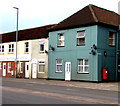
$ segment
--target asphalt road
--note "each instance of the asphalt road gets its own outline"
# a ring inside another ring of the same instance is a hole
[[[116,91],[110,91],[93,89],[76,87],[72,87],[55,85],[43,84],[33,83],[28,81],[28,82],[17,81],[11,80],[3,80],[2,87],[2,100],[3,104],[118,104],[118,92]]]

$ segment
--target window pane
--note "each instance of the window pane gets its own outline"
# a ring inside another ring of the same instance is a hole
[[[14,44],[12,44],[12,48],[14,48]]]
[[[77,38],[77,45],[84,45],[85,43],[85,38]]]
[[[62,64],[62,59],[57,59],[56,62],[58,64]]]
[[[4,46],[2,46],[2,52],[4,52]]]
[[[86,58],[85,63],[85,65],[88,65],[88,60]]]
[[[14,49],[12,47],[12,52],[14,52]]]
[[[64,46],[64,34],[59,34],[58,37],[58,46]]]
[[[109,32],[109,45],[114,46],[115,44],[115,36],[114,32]]]
[[[58,45],[60,46],[64,46],[64,40],[59,40]]]
[[[77,38],[81,38],[85,37],[85,31],[81,31],[77,32]]]
[[[57,65],[57,71],[62,71],[62,65]]]
[[[9,45],[9,48],[11,48],[11,45]]]
[[[81,59],[79,60],[78,61],[78,65],[83,65],[83,60]]]
[[[9,52],[14,52],[14,44],[10,44],[9,47]],[[4,51],[4,47],[2,48],[3,50],[1,51]]]
[[[85,66],[85,70],[83,71],[88,72],[88,69],[90,68],[86,67]]]
[[[25,42],[25,52],[29,52],[29,42]]]
[[[78,68],[78,72],[83,72],[83,67],[79,66]]]
[[[60,39],[63,40],[64,40],[64,35],[60,36]]]
[[[28,52],[29,49],[27,47],[25,52]]]
[[[44,51],[44,45],[42,43],[40,46],[40,51]]]
[[[56,71],[60,71],[61,73],[62,69],[62,61],[64,60],[61,59],[57,59],[56,62]]]
[[[45,70],[45,65],[43,65],[39,64],[39,72],[44,72]]]
[[[29,43],[27,42],[25,42],[25,46],[28,47],[29,45]]]
[[[59,39],[64,39],[64,34],[59,34]]]
[[[9,53],[10,51],[12,49],[9,49]]]

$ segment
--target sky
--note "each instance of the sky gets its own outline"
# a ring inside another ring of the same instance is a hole
[[[11,32],[16,30],[16,24],[17,10],[12,7],[18,7],[19,9],[19,25],[18,23],[19,30],[32,28],[52,24],[56,24],[80,10],[86,6],[90,4],[92,4],[115,12],[118,13],[118,3],[120,0],[0,0],[0,34],[5,33]]]

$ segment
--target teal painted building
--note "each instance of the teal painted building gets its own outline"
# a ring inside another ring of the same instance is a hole
[[[97,7],[93,5],[89,5],[84,8],[66,19],[61,22],[50,30],[49,35],[49,51],[48,55],[49,59],[48,60],[49,64],[48,71],[48,78],[51,79],[58,79],[73,80],[94,81],[103,81],[103,76],[104,78],[103,71],[103,67],[107,67],[107,71],[105,75],[108,77],[107,80],[112,81],[117,81],[118,79],[118,60],[119,56],[117,54],[118,42],[118,14],[114,13],[115,12],[110,11]]]

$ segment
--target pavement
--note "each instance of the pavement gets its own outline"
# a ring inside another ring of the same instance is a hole
[[[116,91],[120,91],[120,82],[103,82],[97,83],[99,82],[95,83],[97,82],[89,82],[75,81],[68,81],[54,80],[39,79],[30,79],[16,78],[3,78],[0,80],[4,81],[23,82],[33,83],[49,85],[65,86],[74,87],[85,88],[92,89],[105,90]]]

